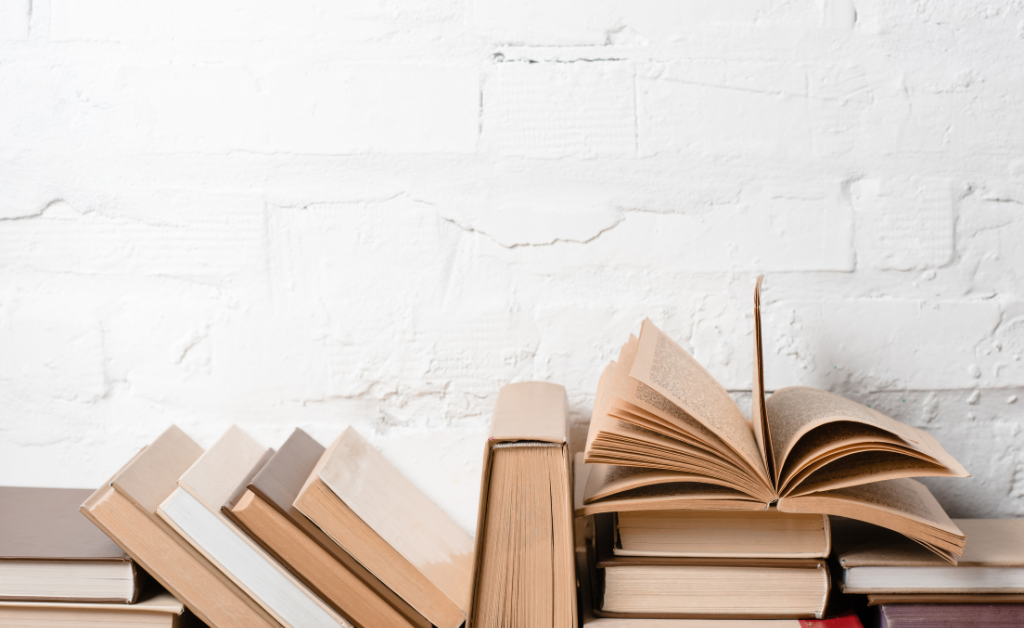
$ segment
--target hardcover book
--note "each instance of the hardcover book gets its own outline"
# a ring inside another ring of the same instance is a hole
[[[434,503],[419,490],[350,426],[335,441],[323,454],[293,504],[339,546],[437,628],[457,628],[465,622],[472,582],[472,539]]]
[[[753,399],[750,423],[723,387],[691,356],[650,321],[644,321],[639,337],[631,337],[600,378],[585,451],[587,463],[594,463],[584,498],[584,512],[686,509],[764,510],[773,503],[780,512],[838,515],[865,521],[903,533],[954,564],[963,551],[965,538],[924,485],[908,478],[919,476],[967,477],[967,471],[926,432],[899,422],[875,410],[826,391],[804,387],[782,388],[765,399],[761,345],[759,279],[755,290]]]
[[[73,603],[0,601],[0,624],[6,628],[67,628],[91,626],[114,626],[118,628],[191,628],[196,626],[195,615],[190,615],[192,622],[183,621],[185,609],[182,603],[167,592],[155,587],[153,591],[143,595],[134,604],[98,603]]]
[[[499,392],[484,456],[476,537],[474,593],[468,628],[474,626],[516,625],[565,628],[577,625],[577,611],[575,607],[570,464],[567,443],[566,395],[563,386],[541,382],[524,382],[503,386]]]
[[[855,521],[843,520],[836,524],[835,553],[842,570],[842,586],[845,593],[868,594],[942,594],[948,597],[975,594],[1024,594],[1024,519],[957,519],[953,521],[971,538],[964,553],[956,566],[951,565],[900,535]]]
[[[203,453],[203,449],[177,427],[173,425],[151,444],[140,452],[82,504],[81,511],[178,600],[182,602],[206,624],[220,628],[281,628],[279,623],[156,515],[157,508],[177,487],[177,480]]]
[[[0,487],[0,600],[131,603],[137,599],[139,582],[136,567],[127,554],[78,511],[78,507],[93,491],[86,489]]]

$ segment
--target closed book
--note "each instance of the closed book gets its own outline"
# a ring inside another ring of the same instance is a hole
[[[203,449],[177,427],[172,426],[134,457],[106,483],[94,492],[81,506],[81,511],[147,572],[205,623],[215,628],[280,628],[279,623],[156,515],[157,508],[177,487],[177,480],[203,453]]]
[[[828,567],[823,559],[754,559],[615,556],[612,550],[613,520],[607,513],[595,516],[596,570],[594,615],[608,617],[664,619],[819,619],[825,618],[830,586]]]
[[[887,604],[871,608],[875,612],[873,628],[1018,628],[1024,625],[1024,604],[951,604],[945,605]]]
[[[922,593],[945,594],[1024,594],[1024,519],[958,519],[953,522],[967,534],[968,541],[963,555],[955,566],[935,557],[931,552],[902,536],[887,530],[855,521],[841,520],[834,524],[834,546],[839,565],[843,568],[842,583],[843,592],[861,594],[899,594]]]
[[[237,426],[233,426],[178,479],[178,487],[158,506],[158,515],[222,572],[284,626],[291,628],[349,628],[350,624],[326,604],[253,541],[222,512],[222,508],[240,486],[244,486],[266,462],[274,452],[263,448]]]
[[[765,511],[629,511],[616,513],[616,532],[614,550],[615,555],[632,556],[747,558],[826,558],[831,550],[828,515],[783,513],[772,507]]]
[[[471,589],[473,540],[461,528],[350,426],[324,452],[293,505],[336,543],[437,628],[457,628],[464,622]]]
[[[567,443],[566,395],[563,386],[541,382],[524,382],[504,386],[499,392],[484,455],[476,539],[474,592],[468,628],[507,625],[566,628],[577,625],[575,598],[571,477]]]
[[[430,628],[429,622],[389,589],[377,578],[337,545],[294,507],[293,502],[326,448],[300,429],[296,429],[286,441],[224,511],[243,530],[322,599],[359,628]]]
[[[127,554],[78,511],[78,507],[93,492],[87,489],[0,487],[0,600],[28,600],[43,601],[133,603],[138,595],[138,575],[135,565]]]
[[[183,604],[172,595],[154,586],[152,591],[145,593],[134,604],[46,602],[28,602],[0,601],[0,624],[5,628],[72,628],[80,626],[115,626],[119,628],[188,628],[182,620],[185,609]]]

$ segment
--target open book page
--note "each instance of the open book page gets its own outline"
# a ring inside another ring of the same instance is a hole
[[[761,453],[750,425],[728,393],[694,358],[662,332],[649,320],[645,320],[641,330],[635,361],[630,371],[630,376],[651,388],[706,426],[739,454],[750,467],[756,471],[766,484],[770,484]]]
[[[732,460],[738,465],[744,464],[742,458],[727,444],[705,425],[687,413],[654,390],[632,378],[630,372],[634,363],[639,342],[637,338],[631,335],[629,340],[621,349],[617,368],[611,381],[614,388],[608,411],[612,415],[627,421],[632,421],[638,417],[658,425],[650,428],[670,437],[704,447]]]
[[[717,456],[714,452],[669,438],[638,425],[620,420],[603,412],[595,412],[592,418],[588,448],[586,454],[588,462],[635,467],[638,472],[653,469],[659,469],[669,473],[683,474],[691,481],[698,481],[699,476],[712,483],[722,483],[765,500],[773,500],[774,492],[730,462]]]
[[[865,450],[875,446],[886,446],[900,447],[909,452],[904,441],[886,431],[870,426],[858,423],[843,421],[825,424],[808,432],[798,440],[788,454],[784,466],[781,470],[778,483],[780,495],[785,494],[788,487],[811,472],[816,471],[824,462],[834,460],[834,453],[848,451],[856,447],[861,447]]]
[[[609,497],[583,504],[576,509],[575,517],[601,513],[633,511],[672,510],[743,510],[762,511],[767,509],[768,504],[752,498],[746,494],[724,487],[702,483],[674,483],[646,486],[615,494]]]
[[[797,496],[883,480],[910,477],[943,476],[948,477],[956,475],[944,466],[936,464],[916,452],[889,445],[870,444],[849,447],[827,455],[796,475],[791,484],[782,494]]]
[[[713,484],[744,493],[749,493],[735,483],[724,479],[710,477],[705,474],[690,474],[664,470],[604,464],[587,464],[591,470],[585,490],[584,501],[589,503],[642,487],[662,484],[697,483]],[[753,495],[749,498],[767,503],[772,500],[772,495]]]
[[[779,511],[795,513],[818,513],[845,517],[873,524],[896,531],[920,543],[948,561],[955,564],[957,555],[962,557],[966,538],[923,484],[910,479],[903,478],[850,487],[798,497],[784,497],[777,502]]]
[[[925,455],[937,464],[947,466],[954,476],[964,477],[968,475],[965,469],[932,438],[920,430],[899,422],[872,409],[830,392],[808,387],[791,387],[778,390],[767,400],[766,405],[772,436],[773,453],[777,470],[785,468],[788,455],[802,437],[814,429],[833,422],[852,422],[873,427],[900,438],[907,447]]]
[[[765,405],[762,340],[760,306],[760,292],[764,275],[760,275],[756,283],[754,301],[754,334],[751,421],[757,445],[762,454],[762,458],[769,477],[778,480],[778,471],[774,463],[774,458],[770,453],[772,449],[770,432]]]

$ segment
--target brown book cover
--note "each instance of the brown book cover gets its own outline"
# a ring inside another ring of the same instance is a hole
[[[157,508],[177,487],[178,478],[203,454],[203,449],[177,427],[172,426],[131,460],[82,504],[81,511],[178,600],[182,602],[205,623],[218,628],[280,628],[280,624],[157,516]]]
[[[464,623],[472,581],[472,538],[350,426],[326,450],[294,503],[295,507],[308,517],[334,541],[438,628],[456,628]]]
[[[518,617],[526,625],[562,627],[576,626],[578,622],[575,588],[571,476],[567,437],[567,402],[565,389],[560,385],[543,382],[522,382],[504,386],[499,391],[484,453],[475,545],[473,593],[467,627],[492,625],[501,617]]]
[[[93,492],[87,489],[0,487],[0,553],[0,561],[103,562],[123,564],[133,582],[131,594],[124,598],[107,598],[87,597],[77,598],[42,596],[6,596],[0,590],[0,600],[30,599],[38,601],[73,601],[134,603],[138,595],[139,585],[138,572],[127,554],[78,511],[78,506]]]
[[[339,613],[360,628],[402,626],[430,628],[429,622],[389,589],[328,537],[294,507],[293,503],[326,448],[300,429],[296,430],[251,480],[241,485],[223,511],[276,559]]]

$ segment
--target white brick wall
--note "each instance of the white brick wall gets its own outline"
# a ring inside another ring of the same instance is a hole
[[[764,270],[768,386],[804,383],[839,391],[931,431],[975,474],[970,480],[928,481],[955,516],[1024,516],[1024,62],[1024,4],[1016,2],[891,3],[874,0],[682,1],[419,0],[412,2],[0,0],[0,484],[95,486],[171,422],[208,445],[232,422],[274,447],[297,425],[326,442],[346,424],[356,425],[469,531],[473,525],[482,439],[498,386],[513,379],[546,378],[568,386],[576,435],[583,435],[599,371],[648,315],[704,361],[744,406],[749,404],[753,281]]]

